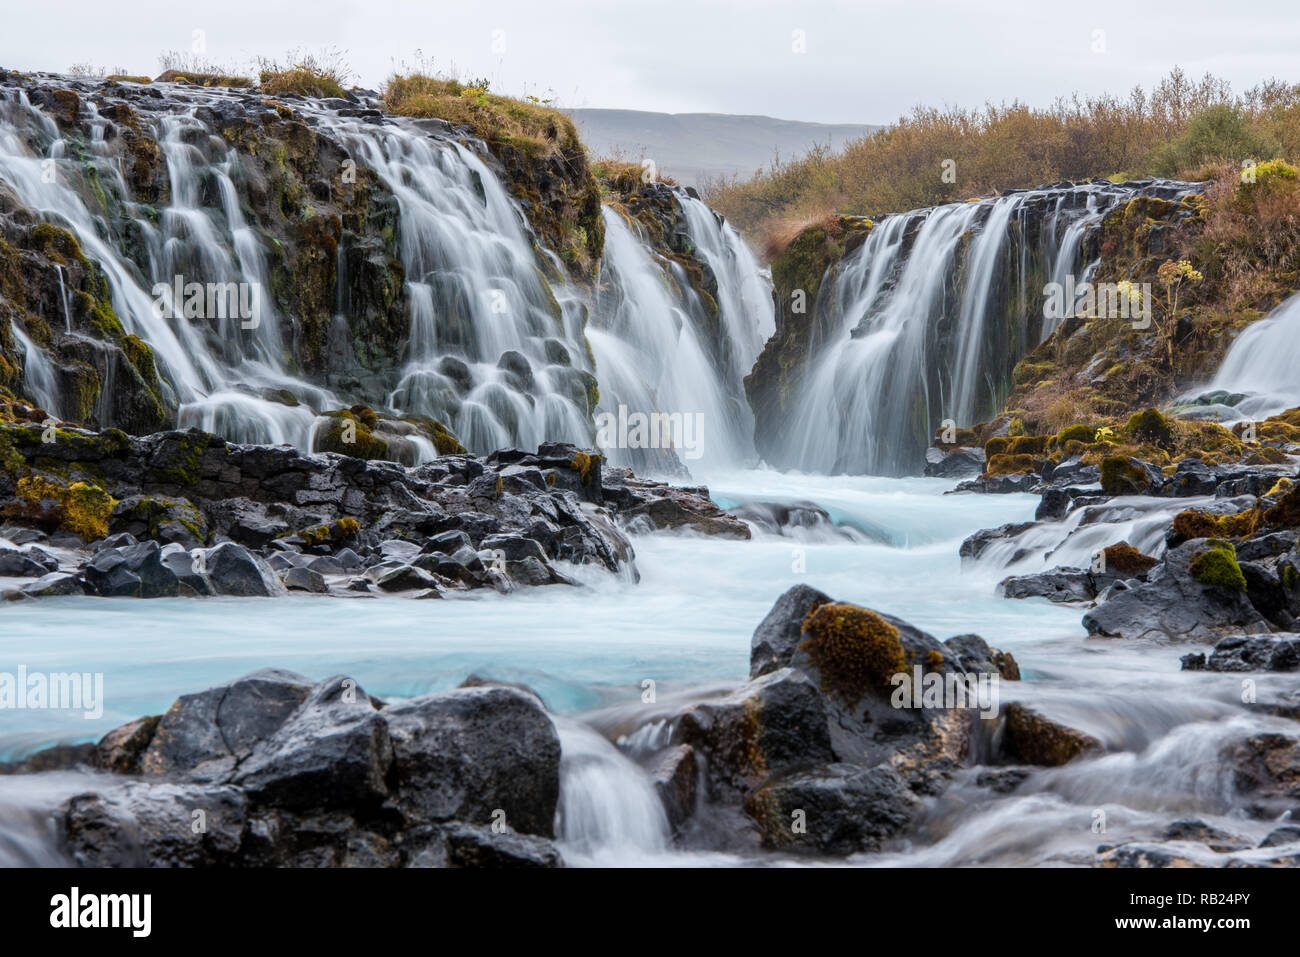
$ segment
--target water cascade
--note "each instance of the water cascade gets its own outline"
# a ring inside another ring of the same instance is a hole
[[[933,430],[946,419],[965,426],[994,414],[1009,393],[1014,364],[1055,330],[1060,321],[1045,309],[1046,283],[1078,288],[1092,277],[1098,262],[1096,235],[1106,213],[1136,196],[1178,197],[1195,187],[1162,181],[1115,185],[1103,181],[1014,192],[994,199],[945,205],[882,218],[863,242],[832,269],[815,302],[809,359],[791,418],[773,455],[774,463],[812,471],[898,475],[918,472]]]
[[[1250,325],[1233,344],[1213,380],[1203,391],[1221,391],[1247,395],[1234,408],[1235,417],[1260,420],[1300,405],[1300,310],[1300,294],[1286,300],[1263,319]]]
[[[603,408],[702,414],[707,453],[730,464],[751,456],[752,419],[740,383],[772,328],[769,283],[736,233],[686,191],[675,191],[686,239],[711,279],[712,304],[693,291],[681,263],[667,260],[608,210],[612,235],[596,292],[568,279],[560,259],[539,242],[484,146],[435,123],[368,116],[318,101],[295,101],[293,115],[347,162],[374,174],[389,220],[345,228],[329,253],[335,266],[334,315],[320,334],[280,278],[285,252],[270,220],[280,214],[266,202],[277,168],[263,165],[234,129],[267,106],[249,92],[154,84],[149,98],[133,99],[132,122],[156,144],[164,182],[157,203],[145,203],[121,156],[122,110],[92,84],[80,85],[83,128],[69,131],[54,120],[49,101],[18,88],[0,88],[0,179],[24,208],[75,235],[90,270],[101,275],[124,335],[135,335],[153,350],[160,402],[180,427],[196,426],[232,440],[312,446],[328,421],[317,415],[361,402],[393,417],[442,421],[474,453],[558,441],[593,444],[597,393]],[[58,366],[23,332],[29,395],[67,415]],[[358,276],[373,275],[385,241],[393,258],[389,328],[361,333],[374,292],[357,293]],[[192,312],[190,286],[231,291],[231,311]],[[58,265],[62,341],[94,338],[72,326],[63,264]],[[113,371],[111,342],[96,341],[79,349],[97,357],[104,394]],[[436,454],[429,439],[413,433],[404,442],[416,462]],[[119,425],[110,402],[98,403],[99,426]],[[297,220],[288,226],[292,238],[312,231]],[[309,280],[290,273],[291,287]]]

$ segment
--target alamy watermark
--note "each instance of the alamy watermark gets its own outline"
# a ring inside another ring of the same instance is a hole
[[[699,459],[703,454],[704,413],[629,412],[626,405],[620,404],[616,414],[609,412],[598,413],[595,418],[597,429],[596,444],[603,448],[634,449],[670,449],[680,452],[685,459],[692,460]]]
[[[261,285],[253,282],[186,282],[183,276],[177,275],[171,283],[161,282],[152,286],[153,308],[158,318],[171,320],[177,318],[211,320],[237,319],[245,330],[257,329],[261,321]]]
[[[1075,317],[1108,319],[1117,318],[1131,320],[1134,329],[1141,330],[1151,327],[1153,295],[1151,283],[1111,282],[1083,282],[1077,284],[1073,275],[1067,275],[1064,282],[1048,282],[1043,286],[1045,318],[1057,321]]]
[[[993,718],[999,713],[999,675],[991,673],[926,672],[922,665],[914,665],[912,672],[900,671],[891,676],[890,683],[894,688],[890,701],[892,707],[899,709],[978,709],[982,718]]]
[[[26,666],[19,666],[16,672],[0,672],[0,710],[82,710],[87,720],[95,720],[103,716],[103,673],[58,672],[54,673],[28,672]]]

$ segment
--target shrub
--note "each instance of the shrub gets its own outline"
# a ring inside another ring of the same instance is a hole
[[[351,77],[351,71],[343,61],[343,54],[335,48],[317,54],[301,51],[290,52],[284,63],[265,58],[259,58],[259,85],[263,92],[272,95],[292,93],[304,96],[344,98],[346,94],[344,86]]]

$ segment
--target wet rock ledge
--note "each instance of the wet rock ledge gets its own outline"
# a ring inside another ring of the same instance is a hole
[[[606,466],[599,454],[564,444],[545,444],[535,451],[505,450],[483,457],[452,453],[415,467],[330,453],[306,454],[290,447],[236,445],[195,429],[142,436],[0,421],[0,594],[9,599],[78,594],[145,598],[184,595],[278,596],[291,592],[360,596],[392,593],[429,599],[483,586],[506,592],[520,586],[572,583],[573,566],[594,565],[612,572],[635,569],[627,531],[678,529],[742,539],[750,536],[749,526],[712,505],[706,489],[673,487]]]

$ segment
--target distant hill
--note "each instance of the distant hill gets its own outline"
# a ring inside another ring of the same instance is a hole
[[[737,173],[747,177],[771,162],[776,151],[785,160],[803,153],[817,143],[838,149],[851,140],[868,134],[881,127],[861,124],[826,124],[783,120],[770,117],[705,113],[674,114],[612,109],[574,109],[565,111],[576,123],[593,157],[620,155],[631,161],[652,158],[662,172],[684,185],[696,185],[704,178]]]

